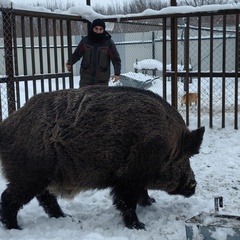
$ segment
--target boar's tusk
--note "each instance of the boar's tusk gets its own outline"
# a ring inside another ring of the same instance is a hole
[[[192,183],[194,182],[190,183],[190,186],[188,187],[193,188],[196,186],[196,182]]]

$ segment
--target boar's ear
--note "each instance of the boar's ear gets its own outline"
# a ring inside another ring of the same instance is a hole
[[[188,154],[192,155],[200,153],[199,152],[200,146],[202,142],[203,138],[204,130],[205,132],[205,127],[202,127],[198,129],[190,132],[186,135],[185,136],[183,142],[183,151]]]

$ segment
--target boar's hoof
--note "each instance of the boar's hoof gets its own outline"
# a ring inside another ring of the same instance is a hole
[[[145,230],[145,224],[139,221],[136,223],[134,223],[133,227],[138,230],[141,229]]]
[[[22,230],[18,225],[16,222],[11,222],[5,219],[2,218],[0,219],[4,227],[9,230],[13,229]]]
[[[146,199],[139,199],[138,204],[143,207],[144,207],[152,205],[152,203],[155,203],[157,201],[153,198],[149,197]]]
[[[126,228],[127,227],[130,229],[135,229],[140,230],[141,229],[145,230],[145,224],[139,221],[138,221],[136,222],[135,222],[131,224],[126,224]]]
[[[126,227],[131,228],[129,229],[134,229],[134,228],[138,230],[141,229],[145,229],[145,224],[139,221],[137,216],[135,212],[136,211],[128,210],[130,211],[125,211],[123,214],[123,219]]]
[[[0,217],[0,220],[5,228],[9,230],[12,229],[23,230],[18,226],[17,221],[13,220],[13,221],[8,220],[10,219],[6,219],[2,217]]]
[[[0,203],[0,220],[5,228],[10,230],[11,229],[23,230],[18,226],[17,222],[17,218],[13,216],[12,216],[6,212],[4,212],[2,207],[2,203]]]
[[[12,229],[21,230],[23,229],[19,227],[18,224],[15,224],[7,223],[3,221],[2,222],[3,224],[6,229],[11,230]]]
[[[152,198],[148,195],[148,191],[147,190],[143,190],[143,192],[142,190],[138,200],[138,204],[141,206],[144,206],[142,207],[153,205],[151,204],[156,202],[154,198]]]

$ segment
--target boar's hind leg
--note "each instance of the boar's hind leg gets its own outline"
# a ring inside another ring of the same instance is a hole
[[[1,196],[0,215],[0,219],[6,229],[22,229],[18,226],[17,219],[17,214],[22,205],[18,200],[17,197],[11,194],[7,188],[2,194]]]
[[[42,206],[44,210],[48,215],[49,217],[53,217],[57,218],[61,217],[65,217],[65,215],[61,209],[57,201],[57,198],[53,195],[49,193],[50,192],[46,190],[41,194],[37,195],[36,197],[39,202],[40,206]]]
[[[145,189],[143,189],[140,196],[138,200],[138,204],[141,206],[144,206],[142,207],[153,205],[151,204],[156,202],[154,198],[152,198],[148,195],[148,191]]]
[[[23,207],[23,205],[27,204],[35,195],[36,191],[34,187],[30,188],[26,188],[25,185],[12,184],[10,183],[1,196],[0,217],[0,219],[4,226],[8,229],[21,229],[18,225],[17,220],[17,216],[19,209]]]
[[[140,229],[144,229],[145,225],[139,221],[135,211],[136,211],[136,208],[139,197],[141,195],[141,191],[136,191],[136,189],[127,187],[122,187],[116,186],[112,189],[111,193],[113,196],[113,203],[116,207],[121,213],[126,227],[131,228]]]

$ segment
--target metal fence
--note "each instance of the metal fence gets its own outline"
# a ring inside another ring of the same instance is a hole
[[[117,19],[113,18],[105,19],[108,31],[116,43],[122,59],[122,80],[127,76],[138,81],[137,77],[141,74],[145,76],[147,84],[140,84],[148,89],[155,91],[179,110],[188,125],[193,122],[198,126],[209,124],[210,127],[216,126],[225,127],[228,120],[235,129],[238,129],[239,123],[240,90],[239,83],[239,58],[240,54],[239,43],[239,16],[240,10],[227,10],[182,14],[173,14],[132,17]],[[51,91],[67,88],[77,88],[79,77],[73,78],[79,74],[79,61],[74,67],[72,72],[66,72],[65,63],[82,37],[87,34],[88,21],[76,16],[52,13],[47,13],[9,9],[1,9],[0,26],[3,30],[0,39],[0,100],[0,120],[5,118],[14,111],[18,109],[32,96],[40,92]],[[150,62],[155,59],[159,64],[159,68],[146,67],[137,69],[137,64],[146,59]],[[197,93],[197,104],[190,105],[190,92]],[[187,94],[186,103],[182,104],[181,99],[184,94]]]

